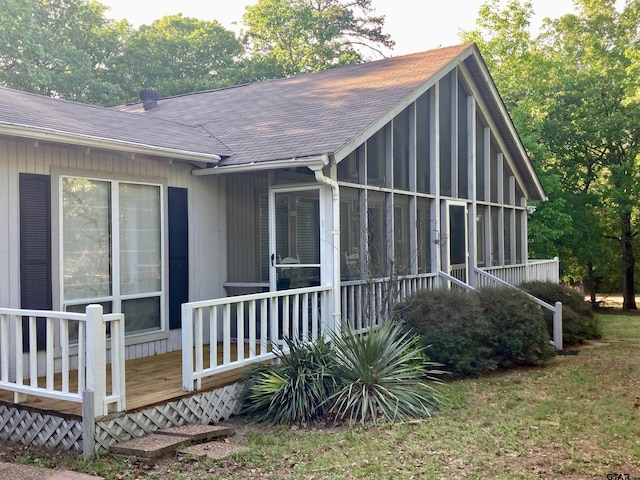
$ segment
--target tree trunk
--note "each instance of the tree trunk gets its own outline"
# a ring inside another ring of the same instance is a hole
[[[637,310],[635,298],[634,274],[635,260],[633,252],[632,243],[631,213],[624,211],[621,216],[621,239],[622,261],[622,278],[623,308],[629,310]]]
[[[588,262],[588,270],[587,287],[590,297],[591,306],[594,311],[598,305],[596,299],[596,279],[594,275],[593,266],[593,262]]]

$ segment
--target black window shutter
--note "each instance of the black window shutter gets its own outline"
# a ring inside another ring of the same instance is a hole
[[[186,188],[168,187],[168,226],[169,248],[169,325],[170,329],[181,328],[181,304],[188,302],[189,285],[188,280],[188,193]]]
[[[52,310],[51,242],[51,185],[49,176],[21,173],[19,178],[20,200],[20,272],[21,308],[28,309]],[[37,321],[37,331],[38,349],[44,349],[46,339],[45,320],[40,318]],[[28,349],[28,339],[26,335],[26,325],[22,325],[26,336],[23,340],[23,348]]]

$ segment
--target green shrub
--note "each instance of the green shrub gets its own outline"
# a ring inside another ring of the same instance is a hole
[[[335,357],[329,344],[321,337],[315,341],[303,343],[292,339],[286,339],[288,350],[275,350],[280,363],[262,364],[248,371],[245,376],[248,385],[244,401],[245,413],[252,415],[260,422],[274,424],[311,424],[325,416],[329,407],[326,401],[336,391],[337,385],[335,378],[331,373],[335,363]]]
[[[483,314],[478,295],[460,289],[442,290],[419,292],[405,302],[397,305],[394,311],[397,318],[418,335],[422,344],[429,346],[428,355],[432,361],[442,364],[444,369],[456,375],[469,375],[494,370],[498,365],[492,354],[491,324]]]
[[[436,391],[433,386],[435,371],[429,369],[435,364],[425,361],[424,348],[419,346],[417,337],[408,332],[403,332],[402,327],[386,321],[380,328],[364,336],[349,330],[331,336],[332,343],[336,356],[335,373],[340,387],[329,401],[337,418],[342,419],[348,418],[350,422],[376,421],[380,418],[393,421],[430,416],[438,404]]]
[[[498,368],[508,368],[524,364],[532,364],[550,359],[555,355],[554,350],[550,343],[550,337],[545,324],[544,314],[537,304],[521,291],[508,287],[493,287],[480,289],[478,293],[483,314],[490,321],[492,332],[492,358],[497,362]]]
[[[440,373],[429,368],[434,365],[424,356],[424,348],[418,345],[417,337],[404,332],[401,327],[387,322],[379,329],[363,336],[351,331],[331,335],[330,341],[320,340],[304,343],[287,339],[288,351],[278,351],[279,364],[261,365],[250,370],[243,376],[247,385],[244,401],[244,412],[254,416],[257,421],[273,424],[311,424],[319,420],[333,418],[364,422],[381,419],[394,420],[430,416],[438,404],[433,375]]]
[[[586,302],[582,294],[569,286],[547,282],[529,282],[521,285],[522,289],[534,296],[552,305],[558,301],[562,302],[563,310],[563,345],[575,345],[591,339],[599,339],[602,335],[600,323],[591,309],[590,303]],[[543,308],[548,331],[553,335],[553,312]]]

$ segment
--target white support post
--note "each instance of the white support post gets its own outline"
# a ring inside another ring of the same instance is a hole
[[[440,201],[440,164],[439,160],[440,150],[440,127],[439,104],[439,83],[437,83],[430,90],[430,103],[429,120],[430,130],[429,134],[430,138],[430,151],[429,155],[430,175],[430,179],[429,192],[435,195],[434,199],[430,201],[430,218],[434,224],[433,232],[433,236],[430,247],[430,257],[436,261],[431,263],[431,272],[436,273],[442,270],[440,248],[441,250],[440,242],[443,237]]]
[[[181,317],[182,327],[181,331],[182,341],[182,385],[183,391],[189,392],[194,391],[194,383],[192,378],[193,374],[193,326],[192,311],[187,305],[183,304],[181,310]]]
[[[459,197],[459,184],[458,179],[460,174],[458,157],[459,153],[458,142],[458,137],[460,134],[458,130],[459,123],[458,114],[458,104],[459,100],[457,83],[458,85],[457,75],[458,71],[457,69],[452,72],[451,85],[450,89],[451,93],[450,99],[451,101],[451,123],[448,127],[450,131],[451,159],[450,157],[451,171],[451,192],[450,196],[455,198]]]
[[[556,349],[561,350],[563,349],[562,319],[562,302],[555,302],[555,309],[553,319],[553,328],[554,336],[553,340]]]
[[[472,200],[469,206],[468,225],[468,278],[472,287],[477,288],[477,276],[475,270],[478,266],[478,253],[477,249],[478,241],[477,214],[478,214],[477,197],[476,166],[478,159],[476,158],[477,140],[476,135],[477,131],[476,118],[476,102],[474,96],[470,95],[467,98],[467,130],[468,154],[466,167],[468,172],[467,183],[467,187],[468,197]]]
[[[87,325],[86,372],[87,379],[86,384],[86,389],[94,392],[94,414],[97,416],[102,416],[108,413],[105,403],[106,391],[106,331],[103,319],[103,306],[93,304],[86,307],[86,321]]]

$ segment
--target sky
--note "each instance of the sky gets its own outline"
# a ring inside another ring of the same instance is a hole
[[[479,9],[486,0],[372,0],[376,15],[385,15],[385,32],[390,34],[397,45],[389,55],[402,55],[460,43],[458,35],[461,30],[473,30]],[[256,0],[98,0],[111,9],[104,13],[106,17],[118,20],[125,19],[136,28],[142,24],[149,24],[163,16],[181,13],[187,17],[193,17],[203,20],[216,20],[227,28],[236,32],[240,30],[242,17],[246,5],[255,4]],[[531,0],[535,17],[531,23],[535,34],[544,17],[557,18],[575,10],[573,0]],[[506,1],[502,0],[502,5],[506,5]]]

